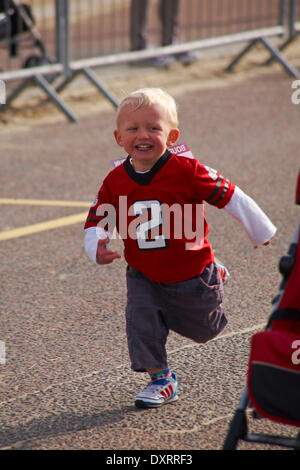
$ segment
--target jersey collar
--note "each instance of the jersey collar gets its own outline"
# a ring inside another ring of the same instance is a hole
[[[130,154],[127,158],[123,164],[125,170],[130,178],[132,178],[137,184],[142,185],[149,185],[154,177],[161,168],[165,165],[172,155],[172,154],[168,149],[147,173],[137,173],[134,169],[130,162]]]

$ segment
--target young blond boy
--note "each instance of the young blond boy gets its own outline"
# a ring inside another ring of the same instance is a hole
[[[227,321],[223,309],[223,285],[207,235],[209,230],[203,209],[204,201],[223,209],[242,223],[253,245],[268,244],[277,230],[255,202],[233,183],[214,170],[201,164],[198,160],[172,154],[168,149],[174,145],[179,136],[177,111],[174,99],[161,89],[145,88],[129,94],[119,106],[114,134],[117,144],[128,153],[127,159],[107,175],[89,212],[85,225],[85,246],[90,259],[99,264],[108,264],[121,257],[119,253],[110,250],[108,245],[114,223],[124,242],[124,256],[127,263],[126,275],[127,285],[126,328],[131,366],[134,371],[150,373],[150,383],[135,397],[135,406],[140,407],[157,407],[177,400],[177,375],[169,370],[166,349],[166,343],[169,331],[172,330],[199,343],[204,343],[218,335],[226,325]],[[165,230],[168,208],[174,209],[174,217],[168,217],[168,230]],[[190,225],[188,233],[178,230],[187,220]],[[110,207],[114,209],[114,218],[107,218]]]

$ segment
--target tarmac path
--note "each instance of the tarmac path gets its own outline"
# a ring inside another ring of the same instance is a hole
[[[168,343],[170,366],[178,373],[180,401],[156,410],[136,410],[133,405],[134,397],[147,380],[144,374],[135,374],[129,368],[124,322],[124,310],[126,298],[124,258],[109,266],[95,266],[88,260],[83,248],[83,223],[88,206],[93,199],[103,178],[111,168],[111,160],[122,156],[113,141],[115,111],[107,106],[100,112],[85,115],[76,125],[60,120],[6,129],[1,135],[0,250],[1,296],[0,341],[5,342],[5,363],[0,364],[0,448],[5,449],[186,450],[221,450],[229,424],[245,384],[251,335],[264,327],[271,310],[271,300],[277,293],[279,283],[278,262],[287,249],[299,219],[299,209],[294,204],[295,183],[300,161],[299,154],[300,135],[299,130],[300,106],[291,103],[292,81],[284,72],[276,69],[273,73],[246,78],[238,82],[216,87],[166,88],[173,92],[178,102],[182,135],[180,141],[187,142],[194,155],[232,180],[257,201],[279,230],[271,246],[253,249],[242,227],[224,212],[208,206],[206,210],[214,252],[228,267],[231,276],[225,287],[225,304],[229,323],[222,335],[205,345],[199,345],[172,333]],[[296,429],[263,420],[255,422],[249,418],[256,431],[275,432],[294,435]],[[258,449],[258,445],[240,442],[240,449]],[[113,239],[112,246],[122,252],[121,242]]]

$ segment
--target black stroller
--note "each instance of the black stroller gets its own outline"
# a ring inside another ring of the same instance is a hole
[[[279,264],[279,270],[283,277],[278,294],[273,301],[273,308],[265,331],[252,335],[248,370],[247,385],[244,390],[237,409],[229,426],[228,432],[222,450],[235,450],[239,440],[273,445],[300,450],[300,434],[299,430],[295,438],[264,434],[253,434],[248,432],[247,408],[252,409],[253,417],[258,419],[265,418],[275,422],[300,428],[300,223],[287,253],[282,257]],[[296,193],[296,204],[300,204],[300,173],[299,171]]]
[[[53,59],[47,55],[46,49],[41,37],[35,26],[35,19],[30,5],[14,0],[0,0],[0,40],[8,48],[9,56],[12,57],[17,57],[20,45],[27,43],[29,47],[37,48],[37,52],[27,57],[21,67],[32,67],[53,62]]]

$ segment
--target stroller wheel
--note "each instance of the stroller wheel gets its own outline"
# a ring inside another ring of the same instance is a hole
[[[244,410],[238,409],[235,414],[230,424],[228,432],[223,446],[223,450],[235,450],[237,446],[238,440],[244,437],[247,433],[247,425],[246,416]]]
[[[23,68],[28,68],[37,66],[42,65],[48,64],[49,62],[45,57],[37,55],[31,55],[24,61]]]

